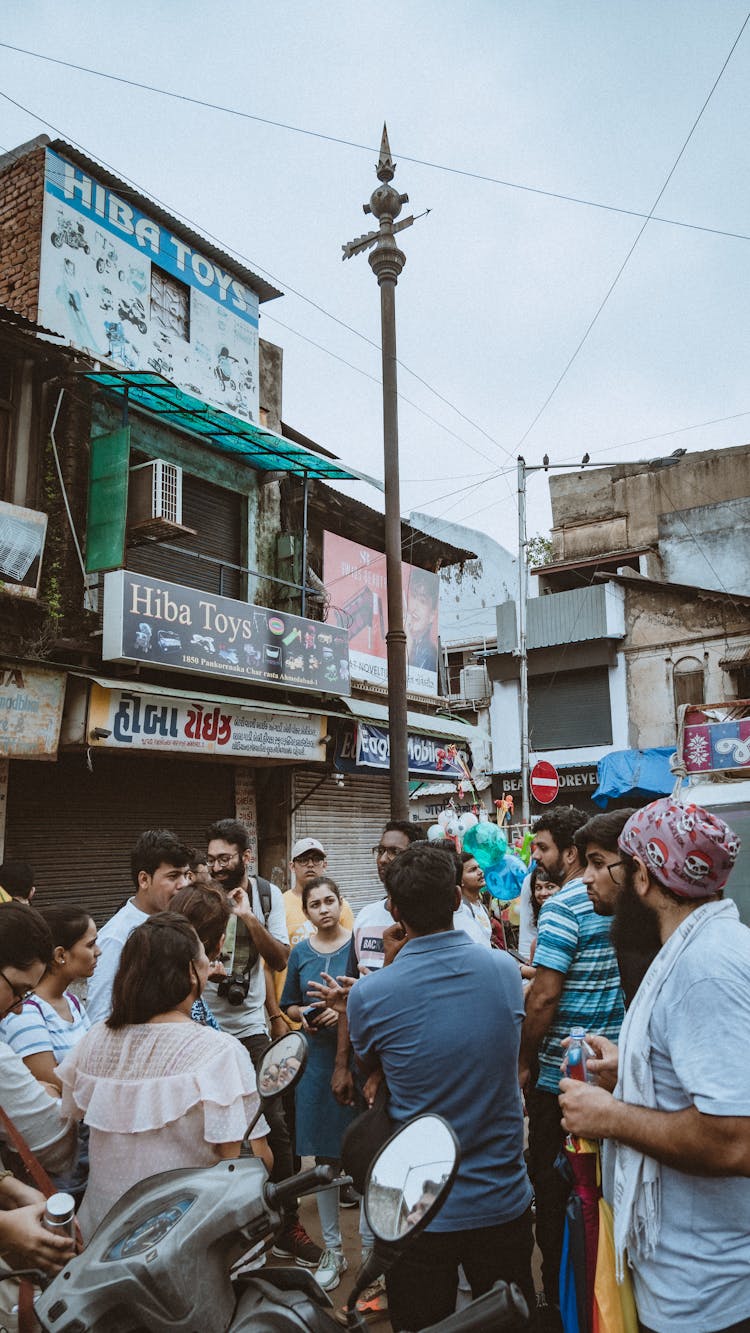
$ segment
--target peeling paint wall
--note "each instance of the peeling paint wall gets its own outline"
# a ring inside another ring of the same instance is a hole
[[[469,528],[421,513],[413,513],[409,519],[418,528],[457,547],[477,552],[476,559],[440,571],[440,639],[444,646],[471,640],[494,639],[496,635],[496,605],[514,596],[517,589],[517,561],[507,549],[487,535]]]

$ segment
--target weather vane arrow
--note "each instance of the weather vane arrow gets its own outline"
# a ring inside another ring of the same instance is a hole
[[[342,261],[361,253],[375,244],[381,236],[381,229],[377,231],[372,231],[342,245]],[[422,213],[410,216],[394,224],[391,229],[392,235],[412,225],[418,219],[429,215],[431,209],[425,209]]]

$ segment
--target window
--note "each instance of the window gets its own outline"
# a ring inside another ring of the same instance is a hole
[[[612,732],[608,666],[600,666],[577,671],[569,671],[531,677],[529,681],[529,729],[531,746],[537,752],[559,748],[575,748],[584,746],[612,744]]]
[[[154,326],[168,337],[176,336],[188,341],[190,331],[190,290],[188,286],[152,264],[151,277],[151,319]]]
[[[704,672],[702,663],[699,659],[691,656],[680,659],[674,663],[673,672],[673,681],[674,703],[676,711],[683,704],[700,705],[705,702],[704,687]]]
[[[461,672],[464,666],[464,654],[462,653],[449,653],[446,655],[447,665],[447,688],[446,693],[450,695],[459,695],[461,692]]]

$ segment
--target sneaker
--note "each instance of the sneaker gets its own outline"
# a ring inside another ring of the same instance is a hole
[[[357,1312],[366,1319],[380,1319],[388,1316],[388,1302],[384,1275],[379,1277],[362,1292],[356,1303]]]
[[[274,1256],[292,1260],[300,1266],[308,1268],[317,1268],[323,1256],[323,1250],[309,1236],[297,1219],[294,1223],[287,1225],[279,1236],[272,1250]]]
[[[339,1205],[343,1208],[351,1208],[359,1206],[361,1199],[361,1195],[356,1191],[352,1185],[348,1184],[340,1188],[339,1193]]]
[[[230,1276],[233,1281],[243,1275],[261,1268],[266,1264],[266,1256],[264,1243],[262,1242],[252,1247],[236,1260],[231,1269]]]
[[[314,1275],[316,1281],[324,1291],[330,1291],[339,1285],[341,1275],[347,1268],[347,1262],[341,1250],[326,1249],[323,1253],[319,1264]]]

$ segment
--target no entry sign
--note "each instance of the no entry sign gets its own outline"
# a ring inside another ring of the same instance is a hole
[[[542,804],[548,804],[554,801],[559,791],[559,777],[556,769],[551,763],[542,760],[535,764],[530,775],[530,785],[531,793],[535,800]]]

